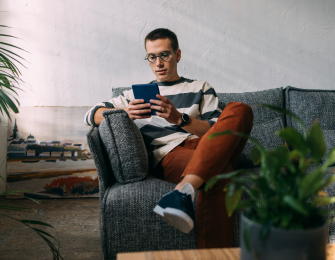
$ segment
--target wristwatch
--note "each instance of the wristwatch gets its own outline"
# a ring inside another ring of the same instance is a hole
[[[189,122],[190,118],[186,113],[183,113],[181,116],[181,120],[182,120],[181,124],[178,125],[178,127],[183,127],[184,126]]]

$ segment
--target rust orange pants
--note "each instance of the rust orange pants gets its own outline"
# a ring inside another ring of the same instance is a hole
[[[246,144],[248,139],[233,135],[228,135],[220,136],[210,140],[206,138],[211,134],[229,129],[233,131],[249,134],[251,131],[253,123],[253,114],[252,110],[248,105],[238,102],[231,102],[225,107],[218,120],[203,137],[185,141],[165,156],[156,168],[156,173],[160,174],[165,180],[176,184],[180,182],[185,175],[192,174],[200,176],[206,183],[212,177],[219,174],[232,172],[236,168],[238,160]],[[225,204],[225,194],[222,189],[229,181],[220,181],[213,186],[210,190],[206,192],[202,189],[200,189],[197,196],[196,215],[196,226],[197,248],[220,248],[233,246],[233,217],[228,217]]]

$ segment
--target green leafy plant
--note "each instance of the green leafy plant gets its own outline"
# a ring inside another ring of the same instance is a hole
[[[15,62],[25,67],[20,61],[25,59],[8,49],[8,47],[19,50],[24,51],[23,49],[8,43],[0,41],[0,111],[2,115],[6,115],[10,120],[10,109],[15,113],[19,113],[18,109],[19,101],[13,96],[17,95],[16,89],[20,89],[20,85],[24,83],[20,77],[21,73]],[[17,221],[26,226],[38,234],[47,244],[52,252],[53,258],[55,260],[63,259],[59,252],[59,243],[57,239],[46,231],[40,229],[40,227],[54,228],[50,225],[41,221],[31,220],[20,220],[5,214],[0,214],[0,216],[9,218],[13,220]],[[18,206],[4,205],[0,205],[0,210],[9,210],[26,212],[31,211],[31,208]],[[0,196],[13,195],[19,195],[19,193],[28,192],[24,190],[15,190],[0,193]],[[0,34],[0,37],[13,38],[18,38],[13,36],[5,34]],[[31,198],[27,198],[37,203],[41,203],[39,201]],[[0,24],[0,27],[9,28],[9,27]],[[2,180],[6,183],[4,179],[0,176]]]
[[[248,135],[228,130],[213,134],[207,138],[211,139],[217,136],[231,134],[247,138],[252,141],[255,145],[251,152],[251,157],[255,166],[261,163],[259,177],[243,168],[230,173],[215,176],[208,182],[205,189],[207,190],[218,181],[224,179],[232,179],[225,187],[227,211],[230,216],[235,209],[245,209],[244,213],[246,217],[262,225],[261,237],[265,238],[268,234],[271,227],[275,227],[283,229],[307,229],[322,226],[331,212],[320,206],[324,206],[335,202],[335,197],[330,197],[322,190],[335,181],[335,174],[330,177],[328,167],[335,163],[335,149],[330,150],[323,165],[321,161],[326,153],[325,141],[319,124],[316,120],[308,131],[299,117],[287,110],[269,105],[260,105],[290,116],[298,122],[302,129],[302,133],[292,128],[283,128],[275,133],[287,143],[267,151],[256,139]],[[240,200],[243,192],[247,193],[251,199],[243,201]],[[314,171],[311,165],[314,161]],[[311,172],[307,174],[309,167]],[[289,151],[288,147],[293,147]]]
[[[11,119],[10,114],[11,109],[14,113],[18,113],[18,109],[19,101],[14,97],[18,95],[17,94],[16,90],[21,88],[19,86],[25,82],[20,78],[21,73],[18,67],[15,63],[17,63],[24,67],[26,67],[20,62],[26,59],[10,50],[8,47],[25,52],[27,52],[21,48],[3,41],[1,39],[0,44],[0,111],[2,115],[6,114],[9,119]],[[0,34],[0,37],[11,38],[17,38],[17,37],[5,34]],[[11,28],[7,26],[0,25],[0,28]]]

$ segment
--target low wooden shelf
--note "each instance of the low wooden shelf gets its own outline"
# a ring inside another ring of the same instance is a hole
[[[189,260],[193,259],[198,260],[240,260],[240,248],[226,248],[224,249],[207,249],[185,250],[158,251],[141,252],[131,253],[121,253],[117,254],[117,260]],[[327,260],[335,260],[335,244],[328,244],[327,247]]]

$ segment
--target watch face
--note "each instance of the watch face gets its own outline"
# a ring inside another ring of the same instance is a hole
[[[183,115],[182,113],[182,119],[184,122],[188,122],[189,120],[189,116],[188,115],[184,113]]]

